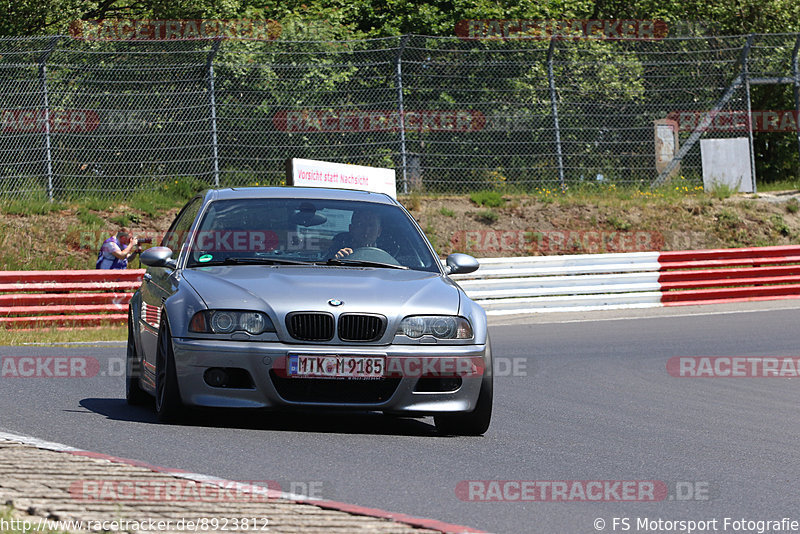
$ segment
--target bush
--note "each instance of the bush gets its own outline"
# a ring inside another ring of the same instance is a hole
[[[106,225],[105,221],[101,218],[93,213],[85,207],[80,207],[77,212],[77,217],[80,222],[88,226],[93,227],[101,227]]]
[[[483,210],[476,214],[478,219],[488,224],[492,224],[498,220],[499,216],[495,211],[491,210]]]
[[[474,203],[480,206],[493,207],[499,207],[504,205],[505,201],[500,193],[493,191],[481,191],[470,194],[470,200]]]

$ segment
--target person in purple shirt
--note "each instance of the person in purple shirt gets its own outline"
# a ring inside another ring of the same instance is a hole
[[[109,238],[104,241],[99,252],[96,264],[96,269],[126,269],[130,257],[134,255],[138,241],[127,229],[121,228],[116,235]]]

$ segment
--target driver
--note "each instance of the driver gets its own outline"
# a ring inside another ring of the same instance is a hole
[[[376,247],[382,230],[380,217],[375,212],[364,210],[360,210],[353,213],[349,227],[349,231],[335,237],[331,246],[331,252],[336,251],[331,255],[337,259],[343,258],[353,253],[356,249],[364,247]]]

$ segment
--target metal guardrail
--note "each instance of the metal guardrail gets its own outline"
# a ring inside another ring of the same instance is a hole
[[[143,269],[130,270],[27,271],[10,271],[0,272],[0,327],[11,328],[31,328],[48,326],[97,326],[105,324],[124,324],[127,320],[127,307],[133,291],[139,287],[144,273]]]
[[[563,311],[583,311],[622,308],[641,308],[743,301],[800,298],[800,245],[730,249],[503,258],[485,258],[480,260],[481,268],[473,274],[452,276],[466,292],[492,315],[520,314]],[[53,326],[93,326],[112,323],[126,323],[128,302],[133,292],[140,285],[144,269],[119,271],[0,271],[0,326],[7,328]]]
[[[481,268],[471,275],[457,275],[453,277],[471,298],[475,300],[491,315],[520,314],[550,311],[583,311],[612,308],[638,308],[659,306],[661,297],[658,281],[659,252],[641,252],[617,254],[597,254],[511,258],[489,258],[480,260]]]
[[[662,303],[666,306],[715,303],[723,300],[728,302],[793,298],[800,298],[800,284],[791,282],[800,282],[800,246],[777,246],[731,249],[666,252],[660,255],[661,271],[659,282],[662,287]]]
[[[800,246],[658,252],[481,259],[481,269],[472,274],[452,276],[471,297],[482,305],[490,315],[499,315],[565,311],[584,311],[620,308],[639,308],[754,300],[800,298]]]

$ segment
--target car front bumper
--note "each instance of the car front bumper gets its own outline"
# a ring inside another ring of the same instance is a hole
[[[229,408],[292,408],[315,407],[415,415],[468,412],[475,408],[484,372],[491,372],[491,362],[486,362],[486,345],[427,345],[351,346],[286,344],[278,342],[244,342],[173,338],[173,346],[180,393],[184,404],[191,406]],[[367,356],[384,356],[391,376],[383,379],[308,379],[284,377],[283,369],[288,354]],[[205,373],[209,368],[238,369],[246,371],[252,380],[247,387],[215,387],[206,382]],[[449,385],[442,388],[430,388],[430,380],[437,381],[424,368],[431,369]],[[467,369],[471,362],[483,362],[483,368],[466,373],[455,371]],[[430,363],[443,362],[443,367],[418,365],[421,360]]]

